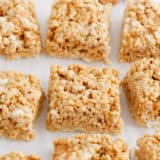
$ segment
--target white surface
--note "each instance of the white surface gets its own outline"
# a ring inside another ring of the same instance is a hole
[[[37,121],[36,126],[36,137],[34,141],[28,142],[7,140],[3,138],[0,138],[0,154],[4,154],[13,151],[17,151],[27,153],[32,153],[40,156],[42,160],[52,160],[53,144],[53,140],[57,137],[64,137],[72,135],[78,133],[65,133],[55,132],[57,133],[48,132],[45,125],[47,113],[47,104],[46,104],[40,116]],[[36,58],[30,59],[22,59],[10,62],[0,58],[0,70],[11,70],[20,71],[26,73],[32,73],[36,75],[40,78],[43,87],[47,92],[48,81],[50,66],[53,64],[66,65],[76,63],[90,65],[99,67],[104,66],[104,64],[98,63],[85,63],[79,60],[65,59],[56,58],[48,57],[44,55],[41,55]],[[110,66],[115,68],[119,70],[120,74],[120,78],[122,79],[129,68],[129,65],[120,63],[117,60],[117,54],[119,49],[120,37],[120,33],[123,13],[125,5],[123,0],[118,5],[114,6],[112,10],[111,21],[111,39],[112,53],[110,57],[112,63]],[[134,120],[132,118],[128,110],[124,94],[121,89],[121,101],[122,115],[124,122],[124,127],[123,131],[122,136],[128,142],[131,149],[135,148],[136,139],[146,133],[150,133],[153,132],[149,129],[138,127]],[[52,0],[36,0],[36,10],[38,18],[40,25],[43,41],[44,43],[47,27],[47,23],[51,10]]]

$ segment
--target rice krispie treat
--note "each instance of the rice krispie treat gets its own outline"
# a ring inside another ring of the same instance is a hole
[[[128,0],[128,5],[125,11],[124,18],[122,33],[121,44],[120,52],[119,57],[121,62],[122,61],[129,62],[137,60],[141,58],[154,57],[160,57],[160,8],[160,4],[156,4],[153,0]]]
[[[53,6],[51,15],[48,26],[48,30],[45,48],[46,53],[53,56],[67,57],[76,58],[80,58],[87,61],[101,61],[108,62],[108,54],[110,53],[109,38],[108,30],[109,26],[109,17],[110,13],[111,5],[107,3],[101,3],[97,0],[58,0],[58,2]]]
[[[130,70],[127,74],[122,83],[122,85],[127,96],[130,110],[134,117],[140,125],[144,125],[144,126],[153,122],[159,121],[160,123],[160,59],[156,59],[150,58],[152,59],[142,59],[133,63],[131,68]]]
[[[137,144],[137,148],[135,152],[136,155],[138,160],[160,160],[160,135],[158,134],[154,135],[145,135],[145,136],[138,139]]]
[[[106,135],[97,134],[93,134],[89,135],[82,134],[74,137],[63,139],[65,138],[60,138],[55,141],[54,143],[54,147],[55,151],[53,155],[53,160],[100,160],[128,160],[130,159],[130,155],[129,150],[127,143],[125,143],[123,139],[119,138],[115,139],[117,140],[112,140],[110,136]]]
[[[11,152],[11,153],[1,156],[0,154],[0,160],[40,160],[40,158],[36,156],[32,155],[27,155],[20,153]]]
[[[47,121],[48,129],[52,131],[58,130],[65,131],[70,131],[77,130],[75,131],[96,132],[107,132],[116,134],[121,132],[122,124],[122,120],[120,115],[121,111],[120,112],[119,86],[118,73],[116,70],[107,68],[100,69],[92,67],[83,66],[77,65],[72,65],[67,67],[55,66],[51,66],[51,73],[49,83],[49,91],[48,95],[49,99],[49,106],[50,108]]]
[[[12,59],[20,57],[30,57],[34,56],[40,52],[41,50],[41,41],[39,27],[37,22],[35,13],[34,0],[0,0],[0,53],[1,55],[5,55],[7,58]]]
[[[33,139],[35,134],[34,127],[34,123],[42,107],[44,98],[44,95],[40,85],[39,80],[37,80],[37,78],[32,75],[25,75],[20,73],[8,71],[4,71],[6,72],[0,72],[0,136],[1,136],[13,139],[18,139],[29,140]]]

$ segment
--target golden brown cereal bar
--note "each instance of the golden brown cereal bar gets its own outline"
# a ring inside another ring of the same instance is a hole
[[[156,57],[160,57],[160,8],[160,4],[155,3],[153,0],[128,0],[128,4],[126,10],[125,10],[122,33],[121,42],[121,46],[119,56],[120,61],[130,62],[143,58]]]
[[[41,41],[39,28],[36,17],[35,13],[34,0],[0,0],[0,54],[5,56],[10,59],[12,59],[20,57],[30,57],[34,56],[40,52],[41,50]]]
[[[149,123],[159,121],[160,119],[160,60],[151,58],[152,59],[142,59],[133,63],[131,68],[129,72],[126,75],[122,83],[122,85],[127,96],[129,104],[129,107],[132,114],[139,124],[144,125],[149,125]]]
[[[44,98],[44,95],[42,90],[38,79],[32,75],[27,75],[20,73],[10,71],[6,71],[4,72],[0,72],[0,136],[9,137],[7,138],[16,139],[30,140],[34,138],[35,131],[34,130],[34,123],[42,107]]]
[[[108,56],[110,52],[109,39],[108,29],[109,27],[109,17],[110,13],[111,5],[107,3],[103,4],[95,0],[58,0],[58,2],[53,6],[52,11],[48,25],[48,30],[45,48],[46,53],[53,56],[67,57],[76,58],[80,58],[87,61],[101,61],[108,62]]]
[[[67,67],[57,66],[51,66],[51,73],[49,83],[49,91],[48,95],[49,101],[49,107],[50,107],[48,115],[47,122],[48,129],[53,131],[57,130],[68,131],[79,130],[89,132],[103,132],[112,133],[116,134],[121,132],[122,126],[122,120],[120,114],[121,114],[119,94],[119,86],[118,73],[116,70],[107,68],[100,69],[94,67],[90,67],[79,65],[71,65]]]

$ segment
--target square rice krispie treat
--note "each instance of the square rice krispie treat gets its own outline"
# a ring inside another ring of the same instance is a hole
[[[142,59],[133,63],[131,68],[129,72],[127,74],[122,83],[122,85],[127,96],[130,110],[134,117],[140,125],[148,125],[152,122],[155,122],[160,120],[160,59],[156,59],[150,58],[152,59]]]
[[[138,160],[160,160],[160,134],[156,134],[154,135],[145,135],[145,136],[138,139],[137,144],[137,148],[135,152],[136,156]]]
[[[34,138],[35,133],[34,128],[34,124],[37,117],[42,107],[44,98],[44,95],[42,90],[38,79],[32,75],[25,75],[20,73],[8,71],[4,71],[6,72],[0,72],[0,136],[2,136],[13,139],[17,139],[30,140]]]
[[[40,52],[41,50],[41,41],[39,27],[37,22],[35,13],[34,0],[0,0],[0,54],[5,56],[10,59],[12,59],[20,57],[30,57],[34,56]]]
[[[48,95],[49,99],[49,106],[50,108],[47,121],[48,129],[53,131],[57,130],[66,131],[70,131],[77,130],[75,131],[96,132],[101,132],[112,133],[116,134],[121,132],[122,124],[121,113],[120,109],[119,88],[118,72],[116,70],[107,68],[100,69],[94,67],[90,67],[77,65],[72,65],[67,67],[55,66],[51,66],[51,73],[49,83],[49,91]]]
[[[123,26],[122,33],[121,41],[121,45],[119,57],[120,61],[130,62],[133,61],[137,60],[141,58],[154,57],[160,57],[160,4],[155,3],[154,0],[128,0],[128,4],[126,10],[125,10]]]
[[[48,26],[48,30],[45,48],[46,53],[53,56],[67,57],[76,58],[80,58],[87,61],[101,61],[108,62],[108,55],[110,52],[108,28],[109,28],[109,19],[111,4],[105,3],[101,3],[97,0],[59,0],[54,6],[53,4],[52,13],[49,22]]]
[[[10,152],[12,153],[9,153],[5,155],[1,156],[0,154],[0,160],[40,160],[40,158],[36,156],[32,155],[28,155],[20,153]]]
[[[82,134],[74,137],[63,139],[65,138],[60,138],[55,141],[54,144],[54,148],[55,150],[53,156],[53,160],[129,160],[130,158],[130,154],[129,149],[127,143],[125,143],[123,139],[119,138],[115,139],[117,140],[111,140],[113,139],[109,136],[104,134],[105,135],[98,134],[94,134],[88,135]]]

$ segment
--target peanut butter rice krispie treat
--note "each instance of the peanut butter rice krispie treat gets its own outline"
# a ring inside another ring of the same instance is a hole
[[[122,61],[129,62],[137,60],[141,58],[154,57],[160,57],[160,4],[156,4],[154,0],[128,0],[128,4],[126,10],[125,10],[123,26],[122,32],[121,45],[119,57],[121,62]]]
[[[110,136],[106,135],[94,134],[88,135],[83,134],[73,137],[64,139],[64,138],[57,139],[54,143],[55,152],[54,152],[53,156],[53,160],[100,160],[129,160],[130,158],[129,149],[127,143],[125,143],[123,139],[119,138],[115,139],[117,140],[112,140]]]
[[[12,59],[20,57],[30,57],[34,56],[40,52],[41,50],[41,41],[39,27],[37,22],[35,13],[34,0],[0,0],[0,53],[1,55],[5,55],[7,58]]]
[[[160,134],[156,134],[154,135],[145,135],[145,136],[138,139],[137,144],[137,148],[135,152],[136,155],[138,160],[160,160]]]
[[[45,50],[47,54],[54,56],[67,57],[76,58],[80,58],[87,61],[101,61],[108,62],[108,54],[110,53],[109,38],[108,30],[109,26],[109,17],[110,13],[111,5],[107,3],[101,3],[97,0],[58,0],[58,2],[53,6],[51,15],[48,26],[47,41],[46,39]]]
[[[37,78],[32,75],[25,75],[20,73],[8,71],[4,71],[6,72],[0,72],[0,136],[8,137],[9,138],[14,139],[18,139],[29,140],[33,139],[35,134],[34,127],[34,123],[42,107],[44,98],[44,95],[40,85],[39,80],[37,80]]]
[[[49,83],[49,91],[48,95],[49,99],[49,105],[50,109],[48,114],[47,125],[49,130],[53,131],[57,130],[66,131],[72,131],[74,130],[78,131],[93,132],[107,132],[116,134],[121,132],[122,124],[122,120],[120,114],[119,86],[118,73],[116,70],[107,68],[100,69],[92,67],[83,66],[77,65],[72,65],[67,67],[55,66],[51,66],[51,73]]]
[[[130,110],[134,117],[140,125],[148,125],[152,122],[160,121],[160,59],[156,59],[150,58],[152,59],[142,59],[133,63],[131,68],[129,72],[127,74],[122,83],[122,85],[127,96]]]
[[[0,156],[0,160],[40,160],[40,158],[36,156],[32,155],[24,155],[26,154],[12,152],[12,153],[7,154],[2,156]]]

